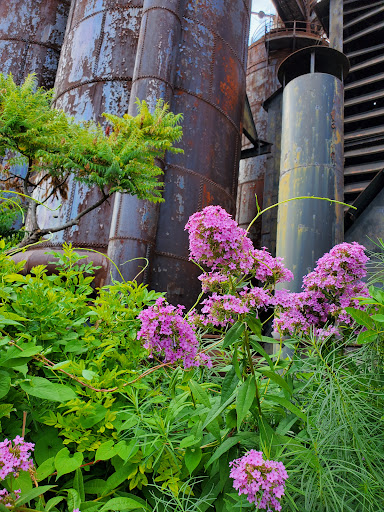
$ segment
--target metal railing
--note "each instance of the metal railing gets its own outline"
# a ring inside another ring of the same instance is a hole
[[[311,37],[318,39],[319,41],[326,40],[326,35],[322,26],[318,23],[310,21],[296,21],[298,20],[284,22],[279,19],[270,19],[259,26],[254,33],[251,40],[251,45],[262,37],[267,39],[284,35],[288,35],[292,37],[303,37],[305,34]]]

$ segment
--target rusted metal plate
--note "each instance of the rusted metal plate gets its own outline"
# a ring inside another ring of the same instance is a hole
[[[53,87],[54,81],[59,59],[60,51],[64,36],[69,9],[69,1],[53,0],[36,0],[29,2],[22,0],[7,0],[0,3],[0,55],[1,73],[12,73],[19,84],[29,73],[36,72],[39,85],[48,88]]]
[[[103,123],[102,112],[108,112],[121,116],[128,111],[142,10],[142,1],[135,0],[130,2],[111,0],[73,0],[70,16],[56,79],[56,94],[54,106],[62,109],[79,120],[92,120]],[[108,244],[113,205],[113,199],[82,218],[79,224],[68,229],[63,233],[55,234],[49,245],[58,245],[64,241],[70,241],[76,246],[97,248],[106,252]],[[57,218],[53,222],[59,224],[74,218],[80,212],[101,198],[96,187],[91,190],[83,185],[69,181],[69,197],[57,214]],[[52,215],[39,207],[39,219],[43,227],[52,224]],[[57,204],[59,200],[54,200],[51,205]]]
[[[295,197],[306,196],[313,196],[343,201],[343,85],[336,77],[323,73],[310,73],[295,78],[284,88],[280,177],[279,190],[279,202]],[[318,258],[343,240],[343,206],[322,200],[306,199],[280,204],[278,214],[277,255],[284,257],[286,266],[293,271],[295,278],[289,285],[290,291],[301,292],[302,277],[312,270]]]

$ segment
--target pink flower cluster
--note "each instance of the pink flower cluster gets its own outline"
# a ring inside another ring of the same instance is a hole
[[[164,362],[175,363],[182,363],[185,369],[202,365],[211,366],[211,362],[208,356],[201,352],[199,354],[199,343],[197,339],[195,331],[182,314],[184,306],[178,305],[177,307],[167,304],[164,298],[158,298],[154,306],[141,311],[138,317],[141,321],[141,328],[137,336],[144,341],[143,346],[152,352],[164,357]]]
[[[221,295],[214,293],[206,299],[201,302],[203,306],[202,311],[203,314],[199,316],[198,323],[204,326],[212,325],[213,326],[224,327],[229,323],[234,323],[239,314],[247,313],[252,310],[266,307],[274,301],[270,292],[258,287],[251,288],[245,287],[237,295],[227,294]]]
[[[275,302],[279,316],[274,322],[275,329],[284,334],[293,335],[297,333],[308,333],[311,327],[315,329],[315,334],[322,339],[328,336],[340,334],[337,325],[352,326],[353,320],[344,309],[348,307],[361,308],[356,297],[369,296],[367,286],[360,279],[366,275],[365,265],[369,259],[364,252],[365,248],[354,241],[352,244],[346,243],[339,244],[319,259],[313,272],[303,278],[303,293],[290,293],[286,290],[276,291]]]
[[[293,274],[290,270],[285,268],[283,262],[283,258],[279,257],[274,258],[267,250],[265,246],[260,250],[254,249],[252,253],[254,261],[253,272],[256,279],[264,283],[272,284],[273,285],[279,282],[290,281],[294,278]]]
[[[242,272],[248,273],[252,268],[253,264],[253,259],[251,254],[253,247],[251,240],[247,236],[246,231],[240,228],[237,224],[225,210],[219,206],[208,206],[201,211],[194,214],[190,217],[185,227],[189,232],[189,241],[190,259],[201,263],[209,267],[213,270],[220,269],[220,271],[225,273]]]
[[[21,490],[16,490],[12,493],[10,493],[5,489],[1,489],[0,492],[0,504],[1,504],[8,508],[14,507],[16,501],[17,501],[21,494]]]
[[[264,509],[270,512],[283,510],[282,509],[279,499],[284,495],[285,489],[285,480],[289,477],[283,464],[272,460],[264,460],[262,452],[254,450],[251,450],[242,457],[230,462],[230,477],[234,479],[233,486],[238,491],[239,495],[245,494],[250,503],[255,503],[257,509]]]
[[[17,435],[13,441],[6,439],[0,443],[0,480],[4,480],[10,473],[16,476],[20,470],[28,471],[33,466],[33,462],[31,458],[31,453],[34,448],[34,444],[25,442],[23,438]]]

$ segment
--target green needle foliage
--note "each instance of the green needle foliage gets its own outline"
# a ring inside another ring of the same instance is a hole
[[[108,122],[106,130],[92,122],[78,122],[63,112],[51,108],[53,92],[38,88],[35,76],[30,74],[22,85],[16,85],[11,75],[5,76],[0,74],[0,156],[5,157],[6,163],[2,169],[2,181],[5,187],[30,196],[40,187],[39,199],[43,204],[53,197],[66,198],[69,177],[90,187],[99,187],[100,199],[67,223],[57,227],[40,229],[36,212],[38,204],[30,198],[25,198],[29,206],[28,217],[29,232],[22,245],[38,240],[43,235],[61,230],[78,223],[81,217],[101,204],[117,191],[136,196],[141,199],[157,202],[162,202],[162,184],[158,177],[163,173],[156,160],[164,157],[166,151],[177,153],[183,151],[172,146],[182,137],[181,114],[175,115],[168,111],[168,105],[159,100],[153,113],[149,111],[146,102],[137,101],[138,115],[134,117],[127,114],[121,117],[110,114],[103,114]],[[17,165],[25,167],[27,172],[22,173],[14,171]]]

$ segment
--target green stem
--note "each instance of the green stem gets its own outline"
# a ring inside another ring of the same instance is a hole
[[[251,370],[255,380],[256,392],[256,398],[258,411],[260,416],[262,416],[261,406],[260,401],[260,397],[259,393],[258,384],[256,378],[255,370],[250,349],[249,338],[248,332],[246,329],[244,336],[244,344],[246,349]]]

